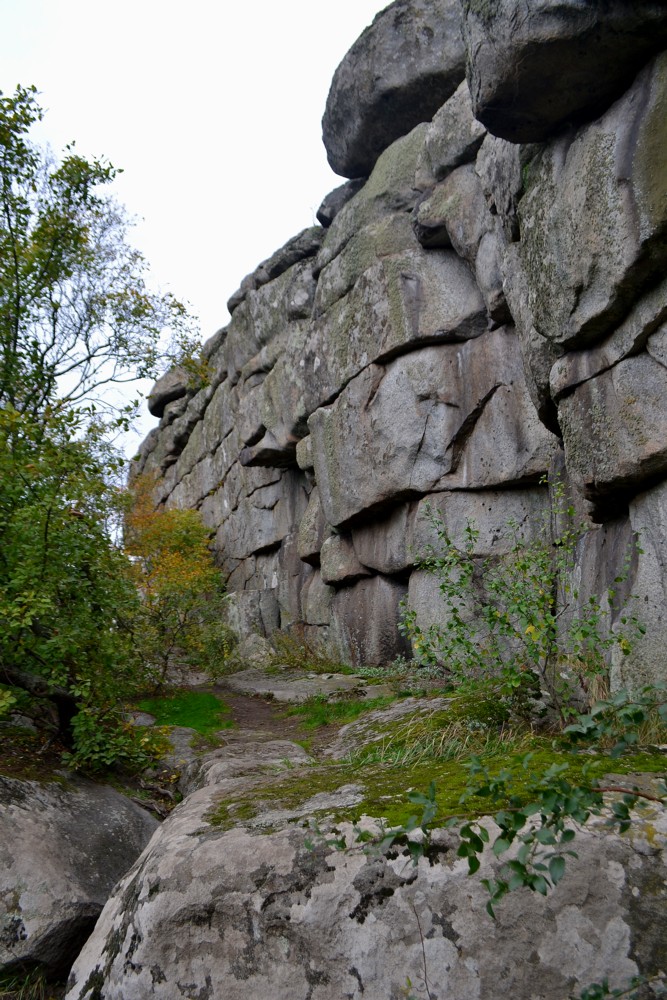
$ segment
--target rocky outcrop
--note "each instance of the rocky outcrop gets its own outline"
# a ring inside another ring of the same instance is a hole
[[[66,974],[80,947],[90,933],[115,883],[138,857],[158,825],[153,817],[110,787],[97,785],[71,776],[47,783],[0,777],[0,972],[11,973],[39,967],[52,977]]]
[[[609,4],[603,17],[592,4],[399,0],[382,12],[352,48],[336,73],[325,115],[325,141],[337,170],[363,178],[344,185],[322,203],[321,226],[306,230],[258,267],[229,302],[233,320],[207,344],[211,384],[164,403],[160,428],[144,443],[135,469],[157,473],[156,503],[197,508],[215,536],[216,556],[233,597],[234,620],[264,632],[297,625],[350,661],[382,662],[406,651],[395,624],[402,595],[419,602],[423,622],[438,617],[437,588],[416,565],[427,541],[418,513],[429,502],[449,521],[486,519],[483,497],[493,497],[494,536],[519,497],[539,525],[548,499],[542,478],[558,471],[592,530],[581,546],[577,572],[591,593],[596,585],[583,560],[599,567],[598,578],[612,580],[629,564],[625,595],[644,593],[663,558],[663,482],[667,472],[665,425],[667,190],[665,186],[666,8],[661,3]],[[660,587],[642,607],[648,633],[633,656],[614,666],[615,677],[629,679],[639,663],[642,678],[665,676],[667,654],[659,641],[667,611]],[[646,538],[628,561],[633,536],[647,516]],[[470,88],[461,80],[465,37]],[[609,531],[625,545],[608,545]]]
[[[565,878],[547,900],[525,889],[512,893],[499,905],[495,922],[484,910],[488,895],[478,879],[492,876],[499,863],[489,850],[479,874],[470,879],[466,859],[457,856],[455,835],[443,830],[434,832],[434,856],[413,865],[401,848],[383,853],[357,845],[343,853],[326,836],[333,820],[354,845],[350,815],[362,815],[361,827],[378,831],[366,809],[395,801],[392,780],[405,781],[404,768],[334,765],[314,768],[301,748],[284,741],[229,736],[228,746],[207,756],[190,779],[197,789],[171,814],[135,866],[122,878],[71,973],[66,1000],[176,1000],[221,997],[237,1000],[269,994],[277,1000],[395,1000],[427,990],[432,1000],[497,1000],[498,996],[562,1000],[603,979],[620,989],[636,974],[652,975],[664,967],[665,864],[657,843],[667,830],[665,811],[646,810],[630,836],[612,835],[601,822],[578,833]],[[409,699],[344,728],[331,751],[334,758],[373,742],[390,726],[409,725],[443,704]]]
[[[557,3],[547,0],[462,0],[469,83],[475,116],[493,134],[514,142],[542,142],[561,127],[594,119],[619,97],[648,59],[667,43],[667,12],[663,3],[652,0],[635,0],[631,5],[621,0],[611,0],[602,8],[572,0]]]
[[[331,167],[337,173],[350,178],[366,177],[370,174],[380,153],[420,122],[426,122],[451,95],[463,79],[465,54],[461,33],[458,0],[397,0],[380,13],[357,41],[336,70],[328,98],[323,120],[323,139]]]

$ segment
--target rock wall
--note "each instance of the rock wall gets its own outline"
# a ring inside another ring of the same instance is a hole
[[[532,524],[550,502],[541,478],[558,470],[568,481],[578,506],[596,525],[581,544],[578,571],[583,595],[617,576],[633,534],[639,532],[643,552],[634,554],[626,591],[638,596],[648,635],[622,663],[612,663],[616,680],[664,677],[667,655],[667,170],[667,5],[610,1],[606,6],[512,0],[395,0],[362,35],[336,71],[323,122],[325,145],[333,168],[351,179],[324,200],[316,226],[299,234],[249,275],[228,302],[232,321],[205,345],[212,381],[193,395],[180,371],[171,372],[155,385],[148,404],[160,423],[144,443],[135,470],[157,473],[156,503],[197,508],[215,536],[215,552],[233,597],[231,615],[240,631],[268,633],[297,624],[353,662],[384,662],[407,650],[396,628],[400,601],[407,593],[424,624],[439,615],[437,587],[415,564],[430,538],[424,507],[437,504],[455,538],[470,517],[479,524],[479,554],[502,552],[508,518]]]

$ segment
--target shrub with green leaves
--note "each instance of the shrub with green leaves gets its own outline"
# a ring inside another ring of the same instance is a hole
[[[455,681],[493,679],[499,696],[508,701],[519,715],[529,718],[537,701],[546,694],[549,705],[564,722],[596,683],[605,688],[607,676],[607,655],[614,645],[627,654],[635,637],[645,629],[634,614],[622,614],[612,630],[610,622],[617,595],[615,588],[583,599],[573,581],[577,546],[589,527],[577,522],[574,508],[567,503],[562,483],[552,483],[552,505],[549,517],[527,540],[517,523],[508,522],[506,534],[512,541],[508,556],[480,560],[475,554],[479,531],[470,521],[465,528],[462,548],[455,545],[441,516],[431,510],[430,519],[438,543],[417,566],[435,575],[442,598],[442,620],[422,628],[415,610],[404,604],[400,629],[412,642],[415,659]],[[627,567],[616,577],[615,584],[622,583],[627,574]],[[559,526],[552,533],[551,524]]]

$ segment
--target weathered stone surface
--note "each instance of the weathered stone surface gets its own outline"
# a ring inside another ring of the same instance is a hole
[[[473,160],[486,134],[485,129],[473,116],[469,89],[465,80],[450,98],[436,113],[426,132],[423,151],[418,162],[416,172],[416,183],[419,188],[427,189],[443,179],[452,170],[462,164]]]
[[[612,836],[599,824],[576,834],[577,859],[569,859],[566,878],[547,899],[523,889],[504,898],[493,923],[484,912],[487,895],[478,878],[493,878],[499,863],[488,851],[478,876],[468,877],[466,859],[456,857],[454,836],[441,830],[434,835],[441,852],[436,865],[423,858],[414,868],[405,856],[370,855],[358,850],[339,852],[325,842],[309,850],[301,824],[315,814],[320,823],[364,802],[364,769],[353,782],[294,801],[294,789],[306,772],[304,751],[283,741],[234,741],[205,760],[194,780],[200,785],[169,817],[140,860],[121,881],[70,975],[67,1000],[91,1000],[100,993],[107,1000],[175,1000],[208,995],[238,1000],[270,993],[278,1000],[338,1000],[342,997],[399,1000],[407,980],[418,984],[426,975],[431,995],[456,1000],[497,1000],[499,989],[518,1000],[533,1000],[538,979],[540,1000],[558,1000],[604,978],[620,989],[637,973],[653,974],[661,968],[665,867],[658,845],[666,826],[664,811],[649,810],[632,837]],[[238,799],[254,791],[255,818],[233,827]],[[216,811],[228,824],[213,825]],[[351,838],[351,823],[340,824]]]
[[[298,554],[300,559],[313,565],[319,565],[320,559],[320,552],[323,543],[330,533],[330,529],[327,524],[322,510],[318,488],[315,486],[310,494],[308,505],[299,526],[297,545]]]
[[[375,576],[337,590],[333,597],[331,606],[332,612],[330,632],[332,644],[344,657],[344,661],[357,665],[366,664],[387,664],[393,661],[397,656],[408,652],[408,643],[398,632],[399,604],[408,591],[406,585],[382,576]]]
[[[663,275],[667,241],[667,177],[653,166],[664,158],[666,145],[667,55],[659,57],[641,73],[629,91],[595,123],[553,141],[532,159],[526,170],[525,190],[520,202],[521,241],[506,248],[505,274],[520,268],[525,274],[527,302],[518,310],[512,296],[507,297],[517,323],[534,326],[539,333],[562,351],[586,347],[610,333],[637,300],[641,289]]]
[[[416,247],[415,238],[408,214],[404,211],[388,213],[358,230],[354,234],[336,256],[320,271],[314,305],[314,316],[318,317],[349,292],[363,274],[380,260]]]
[[[250,292],[254,291],[278,277],[300,261],[314,256],[318,251],[324,237],[324,231],[322,227],[316,226],[302,231],[292,238],[269,258],[258,265],[257,269],[243,280],[239,289],[232,295],[227,304],[229,312],[233,313],[246,298]]]
[[[313,466],[312,449],[312,440],[308,434],[306,437],[301,439],[297,444],[296,451],[296,458],[298,467],[304,471],[312,470]]]
[[[492,4],[481,0],[464,0],[463,30],[468,54],[467,67],[474,115],[493,134],[515,142],[542,142],[561,126],[597,118],[628,87],[637,71],[667,42],[667,12],[664,4],[655,0],[640,0],[631,4],[618,0],[610,0],[602,11],[594,5],[568,0],[555,4],[549,0],[501,0]]]
[[[472,556],[493,556],[507,554],[518,539],[531,541],[549,531],[549,500],[546,488],[535,487],[530,489],[467,492],[467,491],[440,493],[425,498],[417,504],[408,543],[413,559],[424,559],[430,550],[439,551],[441,546],[432,518],[437,518],[438,526],[445,530],[453,545],[461,551],[467,551],[466,525],[470,524],[479,533],[471,550]]]
[[[316,261],[316,271],[320,270],[334,258],[357,232],[386,215],[411,210],[421,193],[416,186],[415,175],[418,161],[423,149],[427,126],[423,123],[393,143],[379,158],[367,182],[354,197],[350,199],[338,213],[326,233],[325,239]]]
[[[66,972],[95,923],[115,883],[135,861],[158,825],[154,818],[115,790],[69,775],[63,780],[51,782],[24,781],[0,776],[0,972],[23,973],[26,968],[42,967],[52,976]]]
[[[354,527],[351,532],[352,541],[358,558],[363,565],[384,574],[393,574],[401,572],[410,567],[413,561],[410,541],[416,504],[398,504],[389,514],[375,516],[370,523]]]
[[[336,188],[323,200],[316,214],[317,221],[324,227],[328,228],[337,214],[344,206],[363,186],[365,182],[366,178],[358,178],[360,179],[350,180]]]
[[[667,617],[664,612],[667,601],[667,483],[663,483],[636,496],[629,504],[629,527],[634,536],[626,539],[625,546],[618,545],[619,553],[606,553],[607,577],[630,555],[630,570],[624,589],[625,604],[621,603],[617,618],[624,613],[636,615],[647,631],[643,636],[633,638],[631,651],[625,656],[617,646],[612,650],[612,681],[615,686],[637,688],[645,684],[663,684],[667,673]],[[584,569],[586,565],[583,559],[579,562]]]
[[[484,301],[467,266],[451,251],[425,251],[415,245],[415,249],[384,258],[364,273],[351,292],[313,322],[304,355],[306,408],[310,413],[336,396],[345,385],[371,363],[382,361],[421,343],[464,341],[481,335],[486,329],[486,313]]]
[[[256,590],[233,591],[227,595],[224,612],[225,620],[229,626],[237,635],[244,636],[255,634],[263,636],[270,636],[279,626],[279,609],[275,593],[272,589],[264,589],[260,591]]]
[[[331,603],[335,592],[334,588],[324,583],[320,574],[317,570],[305,584],[302,593],[302,613],[304,622],[308,625],[323,626],[329,626],[331,619]]]
[[[280,610],[280,626],[284,629],[302,622],[302,596],[304,588],[314,571],[311,565],[305,563],[299,558],[298,543],[298,535],[297,531],[291,531],[284,539],[279,552],[278,575],[278,588],[277,593]],[[299,523],[297,518],[294,523]]]
[[[326,519],[333,526],[343,526],[360,513],[452,485],[477,488],[538,478],[541,471],[546,471],[553,446],[551,436],[536,422],[523,382],[517,342],[511,331],[498,330],[466,343],[421,349],[382,366],[372,365],[351,381],[334,405],[317,410],[308,421],[313,439],[316,475]],[[372,479],[364,474],[370,463],[376,471]]]
[[[336,697],[358,691],[360,697],[372,697],[374,686],[354,675],[338,673],[305,675],[301,672],[285,670],[283,674],[278,675],[275,671],[268,672],[260,667],[255,667],[232,674],[225,679],[225,687],[235,692],[250,695],[268,696],[272,700],[283,703],[299,704],[317,695]],[[208,762],[216,759],[215,755],[207,755],[205,766],[208,771]],[[214,776],[209,773],[206,784],[215,784]],[[306,764],[309,760],[304,752],[302,762]],[[223,752],[219,756],[224,759],[227,755]],[[288,749],[292,746],[287,744]]]
[[[379,155],[392,143],[419,123],[428,121],[460,84],[464,75],[464,52],[461,34],[460,9],[455,0],[397,0],[379,14],[351,48],[335,72],[328,98],[323,121],[323,139],[330,165],[336,173],[352,178],[368,176]]]
[[[188,375],[184,368],[177,367],[170,370],[153,385],[148,397],[148,409],[153,416],[161,417],[167,404],[186,395],[188,388]]]
[[[559,420],[562,429],[567,467],[576,484],[589,500],[619,504],[615,494],[653,481],[667,472],[667,413],[663,404],[667,394],[667,368],[646,353],[623,360],[607,371],[581,384],[570,394],[561,399],[558,406]]]
[[[308,499],[302,481],[302,474],[297,471],[286,470],[278,482],[258,487],[249,495],[241,495],[226,519],[217,531],[219,549],[229,557],[241,559],[247,556],[276,546],[290,533],[305,511]],[[235,503],[232,496],[230,506]]]
[[[359,579],[373,575],[370,570],[362,565],[357,557],[349,535],[345,534],[335,533],[326,538],[322,545],[320,553],[321,574],[323,582],[331,585],[352,583]]]
[[[667,317],[667,280],[663,280],[652,290],[638,301],[626,317],[605,340],[588,349],[577,351],[570,351],[555,362],[550,372],[550,390],[553,401],[557,403],[560,398],[584,382],[602,373],[629,356],[637,354],[644,348],[660,363],[667,366],[667,358],[661,346],[664,342]]]
[[[432,206],[437,198],[437,209],[447,230],[451,245],[459,256],[471,263],[475,261],[478,247],[483,237],[491,229],[492,220],[488,210],[482,187],[473,164],[466,164],[453,171],[435,190],[427,202]]]

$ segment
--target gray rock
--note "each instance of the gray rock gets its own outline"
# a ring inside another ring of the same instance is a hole
[[[320,551],[325,540],[329,535],[331,529],[327,524],[322,510],[318,488],[314,487],[309,498],[308,506],[299,526],[297,545],[298,554],[300,559],[313,565],[319,565],[320,559]]]
[[[455,547],[461,551],[467,551],[468,543],[466,528],[470,524],[479,534],[470,550],[472,555],[488,557],[507,554],[518,540],[529,542],[545,534],[549,529],[549,499],[546,487],[528,489],[466,492],[446,492],[426,497],[417,504],[409,540],[409,545],[413,559],[424,559],[430,551],[438,552],[443,549],[433,522],[436,518],[437,527],[445,531]]]
[[[239,289],[232,296],[226,304],[231,315],[246,298],[249,292],[254,291],[278,277],[294,265],[303,260],[314,256],[320,248],[324,235],[324,230],[319,225],[302,231],[292,238],[269,258],[258,265],[257,269],[243,280]]]
[[[451,172],[419,205],[415,214],[415,221],[420,242],[425,246],[447,245],[452,246],[459,256],[474,264],[480,242],[492,227],[492,221],[480,182],[473,164],[467,164]],[[446,242],[440,231],[444,226],[447,236]],[[439,234],[439,238],[434,241],[434,235]]]
[[[663,405],[667,389],[667,369],[647,353],[621,361],[609,370],[581,384],[570,394],[561,399],[558,406],[559,420],[562,429],[567,468],[575,483],[588,499],[603,505],[617,506],[624,490],[636,491],[644,483],[648,485],[667,472],[667,414]]]
[[[60,976],[66,972],[95,923],[115,883],[136,860],[158,825],[151,815],[114,790],[70,775],[57,781],[40,783],[0,776],[0,972],[23,973],[26,968],[43,968],[49,975]]]
[[[296,458],[298,467],[305,472],[313,469],[312,446],[312,440],[308,434],[306,437],[301,439],[297,444],[296,451]]]
[[[186,395],[188,388],[188,374],[181,366],[172,369],[155,382],[148,396],[148,409],[153,416],[162,417],[167,404]]]
[[[335,673],[327,674],[313,674],[307,675],[301,671],[284,671],[280,674],[255,667],[235,673],[225,679],[225,686],[235,692],[247,695],[259,695],[281,703],[301,703],[317,695],[339,695],[355,691],[360,688],[369,689],[360,678],[350,674]]]
[[[336,188],[325,197],[316,214],[317,221],[324,227],[328,228],[331,224],[338,213],[344,206],[364,185],[366,178],[358,178],[360,179],[350,180]]]
[[[620,361],[645,349],[660,363],[667,367],[667,358],[663,349],[665,324],[667,317],[667,279],[661,282],[635,304],[626,317],[605,340],[588,349],[577,351],[570,351],[556,360],[550,372],[550,390],[552,398],[556,403],[564,396],[583,383],[609,369]]]
[[[278,587],[277,593],[280,609],[280,628],[285,629],[303,622],[303,593],[306,585],[314,572],[314,568],[300,559],[298,548],[298,535],[296,531],[292,531],[284,538],[279,552],[278,571],[277,577]]]
[[[448,343],[479,337],[486,329],[486,311],[484,301],[466,264],[451,251],[425,251],[415,244],[415,249],[386,257],[365,272],[348,295],[337,302],[312,323],[304,355],[306,408],[310,413],[336,396],[344,386],[370,364],[384,361],[410,347],[437,342]]]
[[[316,271],[320,271],[338,255],[350,239],[364,228],[386,215],[410,211],[421,194],[416,185],[415,175],[420,156],[422,155],[427,126],[421,124],[387,148],[378,159],[367,182],[339,211],[326,232],[326,236],[316,262]]]
[[[503,249],[504,244],[496,226],[494,229],[484,234],[477,248],[474,264],[476,281],[486,304],[490,327],[500,326],[512,322],[512,318],[505,295],[501,268]]]
[[[463,29],[468,56],[467,67],[474,115],[491,133],[514,142],[542,142],[563,125],[592,120],[600,115],[628,87],[637,71],[667,42],[667,11],[664,4],[653,0],[640,0],[631,4],[618,0],[610,0],[602,12],[597,6],[570,0],[555,5],[551,0],[502,0],[492,3],[481,0],[463,0]]]
[[[407,503],[398,505],[387,514],[376,514],[371,522],[353,528],[351,532],[352,540],[357,557],[362,564],[381,573],[389,575],[399,573],[411,567],[413,560],[410,541],[415,510],[415,504]]]
[[[458,87],[464,76],[464,58],[459,5],[453,0],[397,0],[379,14],[351,48],[335,72],[328,98],[322,124],[324,141],[330,165],[336,173],[352,178],[368,176],[378,157],[391,143],[421,122],[427,122]]]
[[[346,526],[359,514],[443,488],[480,488],[538,478],[548,467],[555,440],[538,424],[524,385],[517,341],[509,330],[497,330],[465,343],[424,348],[390,362],[386,366],[372,365],[350,382],[332,406],[318,409],[309,420],[320,497],[327,522],[337,527]],[[365,475],[369,465],[376,470],[372,478]]]
[[[237,1000],[271,994],[278,1000],[331,1000],[363,996],[365,1000],[398,999],[408,983],[427,981],[432,998],[496,1000],[499,989],[518,1000],[533,1000],[537,979],[542,1000],[558,1000],[604,978],[619,989],[635,974],[659,971],[665,867],[656,842],[666,828],[664,812],[650,809],[632,837],[613,836],[600,823],[576,834],[577,859],[568,859],[568,874],[548,900],[526,890],[510,894],[498,908],[495,922],[483,913],[487,895],[478,878],[494,878],[499,863],[488,850],[478,876],[469,879],[467,860],[456,856],[452,834],[436,832],[440,855],[435,865],[423,858],[414,868],[403,855],[379,856],[356,850],[338,852],[326,842],[308,850],[307,816],[329,823],[343,810],[363,809],[365,769],[352,782],[299,799],[293,792],[306,773],[304,752],[282,740],[263,743],[233,742],[204,763],[197,780],[201,786],[171,814],[138,863],[121,881],[71,973],[66,1000],[134,1000],[216,996]],[[240,827],[237,803],[251,792],[255,817]],[[352,843],[352,824],[343,822],[340,828]],[[362,825],[376,831],[378,826],[365,815]]]
[[[631,560],[629,576],[623,588],[625,600],[617,611],[617,620],[624,614],[636,616],[647,630],[641,637],[634,636],[629,654],[624,655],[618,646],[613,648],[611,660],[613,685],[636,689],[645,684],[663,684],[667,671],[667,619],[664,610],[667,600],[667,575],[664,570],[667,563],[667,483],[663,483],[638,495],[629,504],[629,526],[631,535],[624,545],[619,545],[616,559],[605,553],[609,577],[629,555]],[[582,568],[587,565],[581,560]]]
[[[335,533],[324,540],[320,553],[321,574],[323,582],[330,585],[350,584],[362,578],[372,575],[371,571],[360,563],[357,557],[349,535]]]
[[[269,588],[260,591],[254,590],[247,590],[232,592],[228,594],[225,602],[224,615],[226,622],[236,635],[243,637],[253,634],[260,635],[264,637],[269,636],[279,627],[279,610],[275,593]]]
[[[308,625],[329,626],[331,619],[331,603],[335,592],[334,588],[324,583],[320,574],[317,570],[305,584],[302,594],[302,613],[304,622]]]
[[[444,179],[449,172],[462,164],[474,159],[486,133],[484,128],[473,116],[469,89],[465,80],[436,113],[426,132],[423,151],[418,162],[416,172],[416,183],[419,188],[428,189],[435,183]]]
[[[408,643],[398,631],[399,606],[407,591],[406,585],[382,576],[375,576],[337,590],[332,599],[331,608],[332,612],[330,634],[333,646],[339,650],[344,661],[354,665],[391,663],[397,656],[408,654]]]
[[[667,86],[667,56],[659,57],[642,72],[626,95],[595,123],[550,143],[528,164],[520,207],[521,241],[506,248],[505,276],[516,270],[524,271],[527,300],[520,308],[507,288],[508,300],[517,324],[531,325],[560,352],[587,347],[610,333],[639,298],[640,290],[662,276],[667,238],[667,183],[664,173],[653,168],[663,158],[663,110]]]

